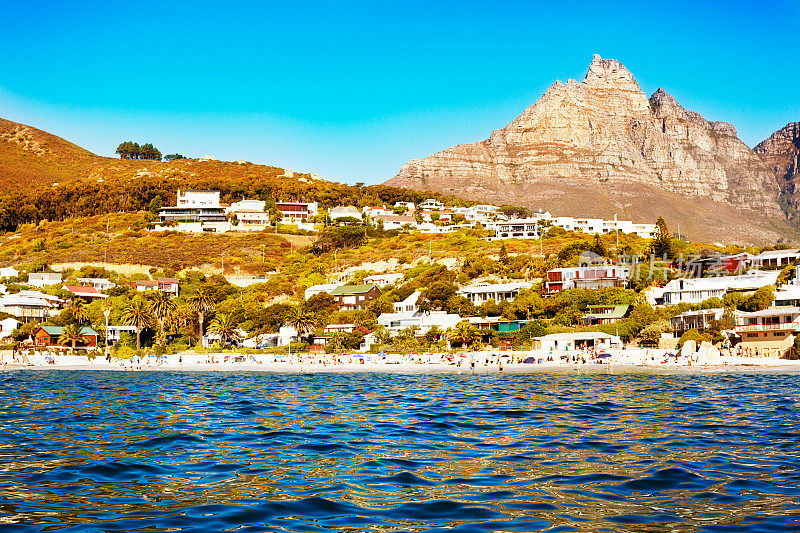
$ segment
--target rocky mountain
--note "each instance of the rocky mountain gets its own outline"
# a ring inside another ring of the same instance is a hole
[[[800,207],[800,166],[797,161],[800,156],[800,122],[794,122],[775,132],[767,139],[757,145],[754,150],[774,173],[782,193],[782,197],[792,210],[792,214],[795,218]]]
[[[673,229],[680,223],[682,231],[696,238],[735,241],[770,240],[789,230],[779,203],[780,190],[771,169],[738,138],[734,126],[723,122],[709,122],[699,114],[685,109],[662,88],[648,98],[631,74],[620,62],[595,55],[583,81],[555,82],[537,102],[502,129],[496,130],[485,141],[449,148],[425,158],[411,160],[386,184],[462,195],[471,199],[546,208],[560,215],[610,217],[614,214],[639,221],[653,221],[662,213]]]

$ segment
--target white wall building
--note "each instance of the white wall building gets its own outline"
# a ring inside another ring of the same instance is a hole
[[[353,206],[338,206],[331,209],[329,213],[331,220],[336,220],[342,218],[347,218],[349,217],[361,220],[362,216],[361,212],[357,208]]]
[[[331,293],[337,288],[342,285],[339,283],[332,284],[322,284],[314,285],[306,289],[304,293],[305,300],[307,300],[313,296],[320,293],[324,292]]]
[[[364,278],[364,283],[369,283],[374,284],[381,288],[385,287],[389,285],[393,285],[403,280],[405,276],[403,273],[386,273],[382,274],[379,274],[368,276]]]
[[[533,282],[512,282],[510,283],[492,284],[482,283],[460,289],[458,293],[468,299],[475,304],[479,305],[486,301],[493,300],[498,303],[507,300],[512,300],[523,290],[529,289],[533,286]]]
[[[431,327],[436,326],[443,332],[459,323],[463,319],[457,314],[452,314],[441,311],[433,311],[429,313],[417,312],[382,313],[378,318],[378,323],[383,326],[392,333],[396,333],[412,326],[417,328],[416,335],[424,335]]]
[[[663,305],[674,305],[682,302],[696,304],[713,297],[722,298],[729,292],[747,292],[754,291],[762,287],[775,284],[780,271],[755,271],[741,276],[725,276],[705,278],[684,278],[672,280],[665,285],[662,296]]]
[[[58,284],[62,283],[62,273],[48,273],[44,272],[42,273],[31,273],[28,277],[28,284],[40,288],[50,285]]]

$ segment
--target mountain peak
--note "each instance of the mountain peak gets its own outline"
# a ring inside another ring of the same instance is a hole
[[[592,86],[612,85],[613,86],[629,86],[638,91],[640,89],[635,79],[629,70],[617,60],[613,59],[604,59],[598,54],[594,54],[587,73],[584,80],[585,84]]]

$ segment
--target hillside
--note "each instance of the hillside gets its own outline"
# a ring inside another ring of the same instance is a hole
[[[800,180],[800,166],[797,161],[800,156],[800,121],[788,124],[757,145],[754,150],[774,173],[781,189],[782,195],[786,203],[792,210],[791,215],[797,218],[797,211],[800,206],[800,188],[797,184]]]
[[[797,229],[789,225],[781,208],[781,193],[772,170],[738,138],[734,126],[723,122],[710,122],[698,114],[685,109],[662,88],[648,98],[629,71],[617,61],[594,56],[584,81],[556,82],[545,94],[506,127],[493,132],[486,141],[449,148],[428,157],[409,161],[387,185],[462,195],[467,198],[549,209],[553,214],[609,218],[614,215],[638,221],[652,221],[662,213],[671,227],[681,226],[681,230],[694,239],[730,242],[770,242],[782,236],[797,239]]]

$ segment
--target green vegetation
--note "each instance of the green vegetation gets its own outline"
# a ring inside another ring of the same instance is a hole
[[[131,141],[127,141],[120,144],[115,152],[123,159],[136,159],[160,161],[162,157],[161,152],[149,143],[142,144],[141,146],[137,143]]]

